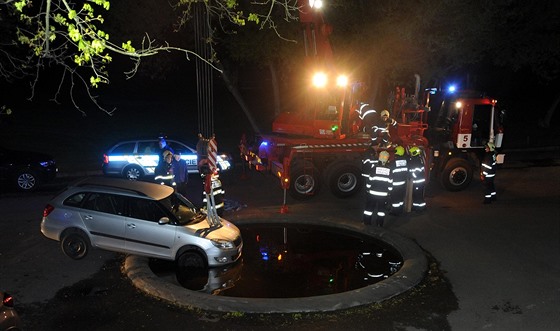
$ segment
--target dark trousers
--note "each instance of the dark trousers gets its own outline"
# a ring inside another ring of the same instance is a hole
[[[426,204],[424,198],[424,184],[420,184],[422,185],[414,185],[413,188],[412,198],[413,202],[412,210],[418,211],[422,211],[426,208]]]
[[[404,201],[406,190],[406,184],[395,186],[394,186],[392,191],[391,192],[390,201],[391,199],[391,212],[395,214],[400,214],[403,212],[404,206]]]
[[[383,225],[384,219],[386,212],[388,198],[386,197],[377,196],[367,193],[366,196],[366,203],[363,216],[363,220],[364,224],[371,225],[374,212],[376,212],[376,219],[377,225]]]
[[[485,190],[485,195],[484,202],[488,203],[496,199],[496,193],[494,183],[494,178],[492,177],[490,178],[485,178],[484,182]]]

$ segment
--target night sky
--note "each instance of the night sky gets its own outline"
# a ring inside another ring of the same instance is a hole
[[[111,84],[94,91],[100,104],[108,109],[117,108],[111,117],[95,108],[83,91],[76,88],[75,99],[87,116],[77,111],[69,101],[67,84],[59,99],[61,105],[49,101],[56,92],[60,72],[53,68],[48,68],[41,73],[41,79],[33,101],[26,101],[30,94],[27,81],[12,83],[1,82],[2,103],[14,110],[10,118],[2,117],[1,126],[12,131],[15,124],[30,123],[29,128],[36,130],[44,129],[44,123],[50,123],[51,131],[74,130],[81,132],[98,132],[102,137],[101,146],[131,136],[155,136],[161,132],[188,141],[195,141],[197,132],[196,75],[194,61],[187,61],[181,54],[164,55],[145,61],[136,77],[126,81],[123,71],[129,69],[131,64],[126,58],[116,58],[110,69]],[[525,70],[514,71],[483,64],[471,66],[473,71],[470,76],[478,85],[497,96],[502,107],[508,109],[510,122],[524,122],[535,126],[538,118],[554,100],[558,92],[557,84],[544,84],[536,77]],[[241,133],[252,131],[248,121],[235,100],[225,87],[217,71],[214,77],[214,106],[215,130],[219,141],[229,149],[235,151]],[[239,89],[262,130],[270,131],[273,112],[269,71],[255,65],[247,64],[242,67],[238,79]],[[155,24],[169,18],[172,12],[154,14],[146,2],[139,6],[128,7],[142,24],[138,25],[123,16],[115,15],[116,19],[108,23],[108,29],[122,29],[125,35],[137,36],[140,30],[152,26],[146,22]],[[151,37],[187,43],[192,37],[189,31],[173,33],[171,23],[162,25]],[[555,115],[552,122],[557,128],[560,115]],[[121,11],[116,4],[110,12],[117,14]],[[457,73],[457,80],[464,79],[464,75]],[[149,20],[141,15],[149,15]],[[525,116],[530,111],[531,117]],[[107,21],[112,17],[108,14]]]

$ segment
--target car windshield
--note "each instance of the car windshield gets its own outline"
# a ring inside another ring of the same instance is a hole
[[[195,206],[188,200],[182,196],[174,193],[166,198],[160,200],[160,203],[170,212],[174,215],[177,221],[180,225],[184,225],[188,224],[197,223],[205,219],[205,216],[197,210]]]

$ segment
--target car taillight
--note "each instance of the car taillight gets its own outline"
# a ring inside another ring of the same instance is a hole
[[[10,294],[6,293],[4,293],[3,304],[4,306],[8,307],[12,307],[14,306],[14,302],[13,298]]]
[[[49,204],[44,208],[43,215],[43,217],[47,217],[54,209],[54,207]]]
[[[107,154],[104,154],[103,157],[103,162],[104,164],[108,164],[109,162],[109,158]]]

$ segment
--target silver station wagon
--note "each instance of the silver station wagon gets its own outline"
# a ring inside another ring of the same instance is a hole
[[[62,251],[72,259],[83,259],[92,247],[113,251],[175,261],[181,266],[193,267],[220,266],[235,262],[241,257],[243,243],[239,229],[233,224],[219,217],[219,222],[210,222],[206,214],[181,195],[175,193],[173,188],[152,183],[107,177],[90,177],[75,182],[48,203],[44,209],[40,232],[46,237],[60,242]]]
[[[159,161],[159,155],[160,151],[158,143],[159,139],[138,139],[134,140],[121,141],[110,148],[103,156],[102,170],[105,175],[121,176],[125,178],[135,180],[147,176],[153,175],[156,167]],[[176,140],[168,139],[167,143],[172,148],[175,153],[181,153],[181,158],[186,161],[189,174],[198,173],[196,149]],[[220,154],[217,158],[217,165],[221,172],[231,169],[231,157],[226,154]]]

